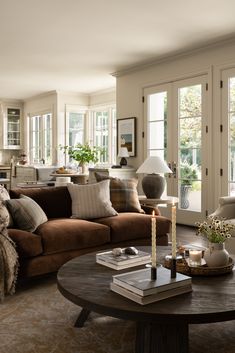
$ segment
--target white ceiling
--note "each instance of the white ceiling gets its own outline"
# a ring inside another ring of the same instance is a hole
[[[37,0],[0,0],[0,97],[21,99],[52,90],[59,90],[84,93],[88,94],[115,86],[115,78],[110,73],[166,56],[171,55],[177,52],[199,47],[235,34],[235,0],[229,0],[176,0]]]

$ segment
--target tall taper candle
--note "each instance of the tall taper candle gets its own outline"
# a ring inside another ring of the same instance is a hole
[[[156,221],[155,212],[153,211],[151,220],[152,230],[151,228],[152,232],[152,267],[155,267],[156,269]]]
[[[176,207],[173,201],[172,208],[172,258],[175,259],[176,259]]]

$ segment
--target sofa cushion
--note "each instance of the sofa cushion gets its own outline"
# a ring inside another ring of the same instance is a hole
[[[119,213],[117,217],[113,217],[97,219],[96,222],[109,226],[111,229],[111,242],[115,243],[128,240],[148,237],[151,238],[151,215],[142,214],[138,213]],[[163,216],[156,216],[157,237],[164,234],[168,233],[170,230],[171,221]]]
[[[10,190],[10,198],[19,198],[21,194],[28,196],[38,203],[47,215],[48,219],[53,218],[65,218],[71,216],[71,204],[72,204],[70,195],[67,188],[68,187],[55,187],[33,188],[28,189],[26,188],[17,188]]]
[[[110,230],[107,226],[100,224],[84,220],[72,219],[54,219],[47,222],[41,225],[37,228],[36,233],[41,236],[43,246],[44,254],[49,254],[71,250],[87,248],[96,246],[104,244],[110,241]]]
[[[43,250],[42,248],[41,237],[30,232],[25,231],[17,229],[8,229],[8,234],[13,241],[15,242],[16,246],[17,253],[18,253],[20,257],[25,258],[33,257],[42,254]]]
[[[47,217],[42,209],[34,200],[29,197],[22,195],[20,199],[11,199],[5,201],[7,207],[10,212],[14,222],[20,230],[25,230],[30,232],[34,232],[39,225],[47,221]]]
[[[109,180],[105,180],[99,183],[83,185],[71,184],[67,185],[69,191],[72,199],[72,218],[91,219],[103,217],[107,217],[117,215],[117,213],[112,206],[110,200],[109,186],[110,182]]]
[[[99,182],[103,180],[110,179],[110,198],[112,205],[117,212],[136,212],[145,213],[141,207],[138,197],[138,193],[137,189],[138,179],[122,179],[110,177],[101,173],[95,172],[95,176],[97,181]]]

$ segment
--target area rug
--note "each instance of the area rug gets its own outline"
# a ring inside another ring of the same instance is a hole
[[[19,286],[13,296],[6,297],[4,303],[0,304],[0,353],[134,353],[135,327],[133,323],[129,321],[125,321],[92,313],[83,328],[74,328],[73,326],[80,311],[79,307],[71,303],[62,296],[57,289],[56,282],[56,277],[54,275],[32,280]],[[190,353],[235,353],[235,320],[230,322],[190,326]]]

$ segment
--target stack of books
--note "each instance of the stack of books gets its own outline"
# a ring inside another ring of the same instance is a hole
[[[113,280],[110,285],[110,289],[115,292],[142,305],[144,305],[192,291],[192,284],[191,277],[178,273],[177,274],[176,278],[171,278],[171,271],[163,267],[157,269],[157,280],[151,280],[151,269],[149,268],[144,269],[125,273],[113,276]]]
[[[152,262],[151,261],[151,256],[149,253],[142,251],[138,250],[138,254],[134,255],[125,254],[123,248],[120,256],[114,256],[112,252],[113,251],[108,251],[96,254],[96,262],[103,265],[111,268],[116,270],[120,270],[131,267],[138,266]]]

